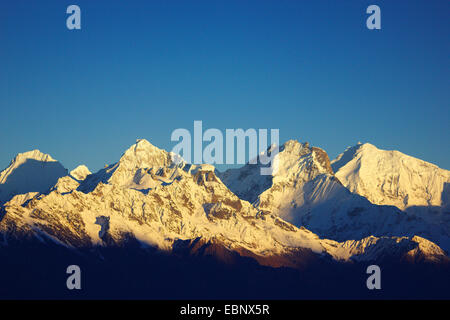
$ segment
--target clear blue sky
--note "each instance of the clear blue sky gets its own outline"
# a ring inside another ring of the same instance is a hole
[[[16,153],[37,148],[59,160],[69,169],[83,163],[95,170],[118,160],[122,152],[138,138],[146,138],[157,146],[170,150],[175,145],[170,140],[171,132],[178,127],[192,129],[194,120],[203,120],[204,128],[279,128],[281,140],[296,139],[324,148],[332,158],[357,141],[370,142],[381,148],[399,150],[450,170],[449,132],[450,70],[450,2],[446,0],[371,1],[357,0],[303,1],[285,0],[191,1],[113,1],[62,1],[1,0],[0,5],[0,167],[5,168]],[[82,13],[82,30],[70,32],[66,27],[66,7],[71,4],[80,5]],[[382,30],[370,31],[365,27],[366,9],[371,3],[381,6]]]

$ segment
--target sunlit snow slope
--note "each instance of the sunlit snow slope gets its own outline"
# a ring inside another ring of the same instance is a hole
[[[351,191],[365,197],[374,204],[385,205],[392,205],[428,220],[432,221],[449,223],[450,209],[450,171],[440,168],[435,165],[404,154],[398,151],[392,151],[382,150],[368,143],[350,147],[336,158],[331,164],[339,180]]]

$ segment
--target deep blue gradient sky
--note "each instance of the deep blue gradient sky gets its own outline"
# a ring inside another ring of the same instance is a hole
[[[175,128],[193,129],[193,120],[203,120],[203,128],[279,128],[281,141],[296,139],[324,148],[332,158],[357,141],[370,142],[381,148],[399,150],[450,170],[449,132],[450,70],[450,2],[446,0],[420,1],[409,0],[383,1],[346,0],[314,1],[275,0],[199,1],[100,1],[65,1],[1,0],[0,5],[0,168],[6,167],[15,154],[37,148],[59,160],[70,170],[83,162],[93,171],[118,160],[122,152],[139,138],[146,138],[155,145],[169,150],[175,145],[169,138]],[[365,27],[366,9],[371,3],[381,6],[382,30],[372,32]],[[80,5],[82,13],[82,30],[70,32],[66,27],[66,7],[71,4]]]

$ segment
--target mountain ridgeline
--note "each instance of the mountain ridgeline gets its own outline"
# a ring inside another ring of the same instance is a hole
[[[171,154],[141,138],[125,152],[119,160],[92,174],[84,164],[69,172],[59,162],[36,150],[18,155],[0,175],[0,247],[2,283],[1,298],[56,298],[60,297],[111,298],[329,298],[448,297],[448,273],[450,265],[449,196],[450,172],[396,151],[383,151],[369,144],[359,144],[348,149],[331,162],[325,150],[292,140],[282,145],[274,159],[274,170],[271,176],[261,176],[259,164],[248,164],[240,168],[219,172],[211,165],[193,165],[173,160]],[[86,289],[77,295],[65,289],[65,268],[71,264],[78,264],[86,275]],[[365,285],[365,268],[372,263],[380,265],[387,279],[382,293],[370,292]]]

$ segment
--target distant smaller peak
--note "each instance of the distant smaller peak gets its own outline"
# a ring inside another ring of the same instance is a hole
[[[70,174],[71,176],[78,180],[84,180],[87,176],[91,174],[91,173],[87,166],[83,165],[80,165],[70,172]]]

